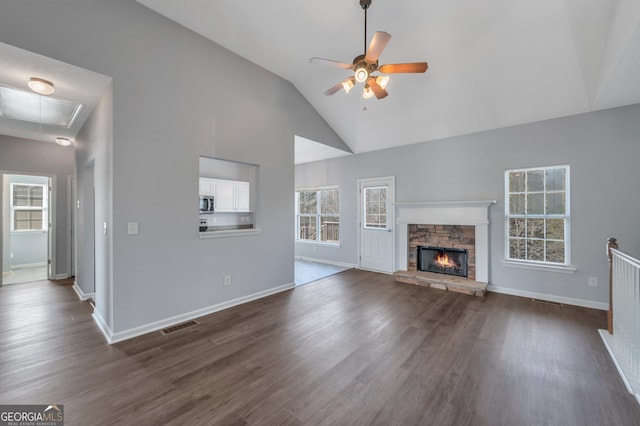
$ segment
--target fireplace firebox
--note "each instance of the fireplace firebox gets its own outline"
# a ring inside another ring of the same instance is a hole
[[[468,251],[465,249],[428,246],[417,246],[417,269],[423,271],[466,277],[468,276]]]

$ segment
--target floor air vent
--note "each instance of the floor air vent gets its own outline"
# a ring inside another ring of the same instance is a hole
[[[162,335],[168,335],[189,327],[195,326],[195,325],[199,324],[196,320],[191,320],[171,327],[169,327],[160,331]]]

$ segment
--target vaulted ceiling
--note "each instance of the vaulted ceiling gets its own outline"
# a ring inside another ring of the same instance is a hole
[[[393,36],[380,58],[380,63],[427,61],[430,67],[426,74],[394,74],[387,88],[389,96],[381,100],[362,98],[360,89],[323,96],[324,91],[349,76],[350,71],[310,64],[309,59],[315,56],[351,63],[354,57],[364,52],[363,12],[357,0],[302,1],[298,0],[245,1],[229,0],[137,0],[141,3],[291,82],[354,152],[363,152],[637,103],[640,99],[640,3],[634,0],[487,0],[479,2],[464,0],[373,0],[368,13],[367,45],[374,31],[386,31]]]

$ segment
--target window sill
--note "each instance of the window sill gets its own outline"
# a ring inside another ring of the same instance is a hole
[[[322,246],[337,248],[341,248],[341,243],[332,243],[315,241],[305,240],[295,240],[295,243],[303,244],[307,245]]]
[[[577,268],[570,266],[559,266],[533,263],[513,261],[511,260],[503,260],[503,265],[509,267],[528,269],[548,271],[549,272],[558,272],[562,273],[571,274],[577,272]]]
[[[261,233],[261,229],[257,228],[250,229],[245,229],[229,230],[215,231],[199,232],[199,238],[202,239],[219,238],[232,237],[253,235],[257,235]]]

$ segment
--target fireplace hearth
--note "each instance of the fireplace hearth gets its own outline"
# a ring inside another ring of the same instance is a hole
[[[468,277],[468,252],[466,249],[429,246],[417,246],[417,270],[463,277]]]

